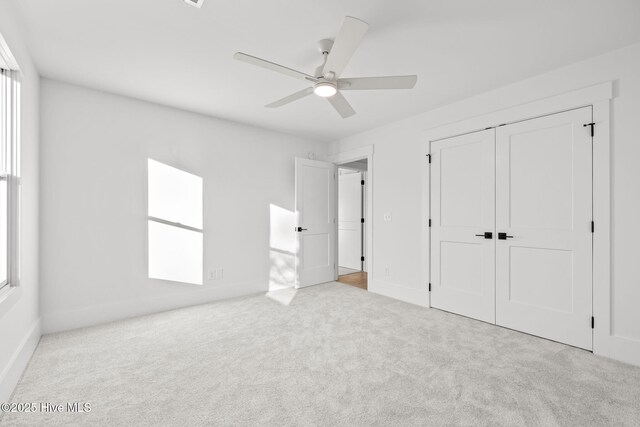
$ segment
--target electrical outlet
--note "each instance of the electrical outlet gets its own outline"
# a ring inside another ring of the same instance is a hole
[[[209,270],[208,275],[208,279],[211,280],[221,280],[223,277],[223,270],[224,269],[221,268],[217,269]]]

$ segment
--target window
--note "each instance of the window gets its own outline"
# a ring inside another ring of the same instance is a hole
[[[202,285],[203,281],[203,182],[202,178],[148,158],[148,273],[150,278]]]
[[[19,282],[18,255],[18,237],[19,177],[19,130],[19,85],[16,71],[0,68],[0,289],[10,286],[18,286]]]

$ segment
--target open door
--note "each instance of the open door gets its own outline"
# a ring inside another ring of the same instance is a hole
[[[336,206],[336,168],[334,164],[326,162],[295,158],[295,202],[297,246],[296,253],[296,287],[299,288],[336,280]]]

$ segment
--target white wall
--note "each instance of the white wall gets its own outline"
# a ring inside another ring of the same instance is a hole
[[[291,278],[292,261],[286,258],[283,265],[272,265],[283,260],[271,253],[270,242],[288,243],[289,234],[293,236],[294,156],[306,157],[311,150],[320,158],[326,157],[327,145],[277,133],[49,80],[42,80],[42,150],[41,154],[42,192],[41,205],[42,249],[41,271],[42,289],[41,305],[45,332],[64,330],[254,292],[267,291],[271,276],[279,272],[286,280]],[[148,157],[204,177],[204,259],[205,281],[203,286],[148,279],[147,274],[146,167]],[[206,272],[214,268],[224,268],[223,280],[208,280]],[[284,235],[270,237],[270,230]]]
[[[615,97],[612,102],[611,120],[612,172],[612,244],[611,310],[612,336],[637,350],[632,354],[640,354],[640,311],[637,306],[640,299],[640,264],[638,260],[638,247],[640,240],[640,169],[637,164],[640,157],[640,132],[638,126],[640,115],[640,43],[453,104],[335,142],[331,146],[331,153],[342,152],[366,145],[374,145],[374,172],[373,223],[374,264],[370,276],[370,290],[418,304],[425,304],[427,300],[427,285],[421,278],[422,259],[427,255],[421,249],[421,229],[423,212],[421,206],[421,169],[424,158],[421,153],[422,136],[425,130],[471,118],[611,80],[615,82]],[[610,354],[615,357],[640,365],[640,359],[635,356]],[[392,212],[392,222],[383,222],[383,212]],[[390,276],[384,275],[386,265],[390,270]]]
[[[14,289],[16,297],[12,297],[10,307],[0,307],[0,402],[8,401],[11,393],[30,357],[40,337],[38,267],[38,203],[39,171],[38,167],[39,107],[39,76],[22,41],[21,29],[23,26],[9,2],[0,2],[0,31],[16,59],[22,71],[21,96],[21,164],[22,180],[21,195],[20,234],[21,286]]]

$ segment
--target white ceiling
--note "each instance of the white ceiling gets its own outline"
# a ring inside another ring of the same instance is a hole
[[[639,41],[640,37],[640,1],[636,0],[285,0],[206,0],[201,10],[188,6],[181,0],[13,0],[22,13],[34,59],[43,76],[301,136],[327,141],[344,137]],[[238,50],[312,74],[322,59],[315,46],[318,39],[335,37],[345,15],[356,16],[372,26],[342,77],[406,74],[419,74],[417,87],[409,91],[351,91],[344,94],[359,114],[342,120],[325,100],[312,96],[279,109],[265,109],[264,105],[306,87],[306,83],[231,59]]]

